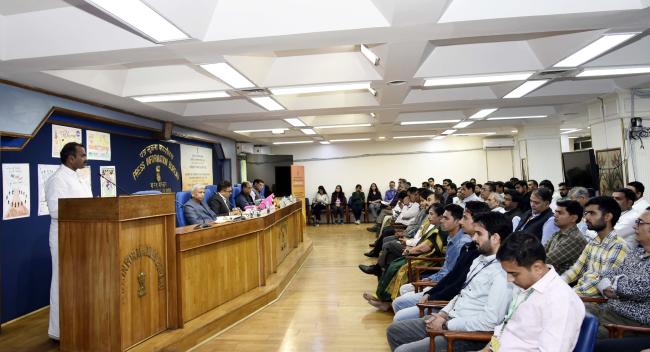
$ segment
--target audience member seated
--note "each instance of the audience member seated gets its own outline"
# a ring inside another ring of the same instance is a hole
[[[397,205],[400,200],[398,196],[399,193],[404,191],[401,186],[398,186],[397,193],[391,200],[387,206],[383,206],[380,212],[378,217],[377,217],[373,226],[366,228],[370,232],[378,232],[380,229],[384,219],[387,216],[393,217],[398,209],[401,205]]]
[[[520,180],[515,183],[515,191],[521,195],[522,199],[520,203],[520,208],[524,211],[530,210],[530,196],[531,194],[528,189],[528,185],[526,181],[522,180]]]
[[[527,181],[528,191],[531,192],[539,188],[539,183],[535,180],[529,180]]]
[[[318,190],[313,199],[311,206],[311,214],[310,221],[317,227],[319,226],[322,212],[324,210],[329,206],[330,200],[328,195],[325,189],[322,185],[318,185]]]
[[[253,199],[254,204],[264,199],[265,198],[261,195],[264,191],[265,185],[264,181],[260,179],[255,179],[253,182],[251,194],[251,198]],[[266,194],[267,196],[271,194]]]
[[[552,195],[551,191],[545,188],[538,188],[531,192],[530,201],[530,205],[531,209],[521,215],[521,219],[515,231],[524,231],[536,235],[540,241],[544,244],[550,239],[551,235],[559,230],[554,224],[553,216],[553,212],[550,208],[550,203],[552,199]]]
[[[486,202],[491,194],[494,192],[493,184],[490,182],[486,182],[486,183],[482,185],[480,195],[481,200],[485,201]]]
[[[333,222],[336,224],[344,224],[344,219],[345,209],[347,205],[347,200],[341,186],[337,185],[334,191],[331,196],[331,203],[330,203]]]
[[[229,201],[232,191],[232,184],[228,181],[224,181],[217,186],[217,192],[209,199],[208,203],[211,210],[218,216],[223,216],[230,215],[234,211],[239,212],[238,208],[231,209],[230,206]]]
[[[496,260],[496,254],[500,246],[501,241],[506,239],[512,231],[512,223],[502,214],[495,211],[476,215],[475,222],[475,233],[472,239],[477,243],[480,256],[474,260],[464,286],[459,294],[452,299],[447,305],[435,314],[421,318],[393,322],[389,327],[387,333],[389,345],[392,351],[429,351],[429,342],[428,331],[439,331],[443,330],[458,331],[491,331],[503,321],[508,305],[511,300],[511,286],[507,281],[506,274]],[[482,349],[485,343],[459,341],[456,345],[461,345],[459,350]],[[434,342],[436,351],[446,351],[446,339],[442,336],[436,336]]]
[[[523,198],[519,193],[514,190],[510,189],[506,189],[504,196],[504,207],[505,211],[504,215],[513,222],[513,228],[516,228],[519,223],[521,216],[523,212],[520,206]]]
[[[467,181],[462,183],[458,194],[459,194],[460,205],[464,208],[466,203],[470,201],[482,201],[474,192],[475,187],[476,187],[474,183]]]
[[[407,240],[393,241],[390,243],[396,243],[403,249],[399,257],[388,263],[383,263],[378,262],[378,266],[382,265],[385,269],[381,275],[375,294],[366,292],[363,296],[370,304],[384,311],[388,311],[391,307],[390,301],[399,295],[399,288],[408,275],[408,268],[406,256],[419,256],[431,258],[443,257],[445,245],[443,236],[440,230],[441,217],[444,210],[441,206],[431,205],[428,209],[428,216],[425,220],[415,236],[412,240]],[[431,263],[420,260],[415,260],[411,265],[428,265]],[[363,269],[360,265],[363,272],[370,273]],[[379,257],[381,262],[382,256]]]
[[[204,201],[204,195],[205,187],[202,185],[194,185],[192,188],[191,199],[183,205],[183,211],[187,225],[193,225],[213,222],[217,216]]]
[[[516,285],[512,300],[503,323],[495,328],[493,336],[488,346],[482,351],[540,351],[571,352],[576,345],[585,313],[585,309],[580,299],[561,278],[551,265],[547,265],[544,247],[535,235],[515,231],[501,244],[496,257],[504,271],[508,274],[508,280]]]
[[[643,212],[646,208],[650,206],[649,202],[643,198],[645,189],[644,185],[640,182],[636,181],[632,181],[627,184],[626,188],[632,190],[636,195],[636,201],[633,207],[639,213]]]
[[[598,318],[600,324],[599,331],[599,337],[604,338],[608,336],[603,324],[615,324],[635,326],[650,326],[650,207],[640,215],[635,225],[636,236],[641,246],[630,251],[620,266],[605,275],[598,284],[597,288],[601,294],[609,299],[606,303],[599,305],[593,303],[587,304],[587,309]]]
[[[370,217],[367,221],[375,221],[378,216],[381,209],[382,203],[381,205],[382,198],[381,193],[377,187],[376,183],[372,183],[369,188],[369,192],[367,198],[367,204]]]
[[[416,304],[428,300],[449,300],[459,293],[472,263],[478,255],[471,237],[474,233],[474,224],[471,216],[489,211],[486,204],[482,202],[474,201],[468,203],[465,209],[461,213],[461,218],[458,218],[458,210],[463,209],[456,205],[450,205],[446,207],[453,207],[446,211],[456,223],[458,227],[453,237],[449,238],[444,262],[441,270],[422,279],[423,282],[431,282],[434,287],[428,287],[422,292],[415,292],[414,284],[405,284],[400,289],[401,296],[394,300],[393,309],[396,314],[393,321],[412,319],[419,317],[419,310]],[[448,232],[452,236],[453,229]],[[456,224],[452,222],[451,226]]]
[[[255,206],[255,203],[252,197],[251,198],[252,187],[250,183],[244,180],[241,185],[241,191],[239,195],[235,198],[235,203],[237,207],[243,210],[248,206]]]
[[[445,205],[454,204],[456,204],[455,203],[454,199],[458,199],[457,193],[458,189],[456,184],[452,182],[451,182],[447,185],[444,203]]]
[[[546,263],[552,265],[558,274],[562,274],[572,266],[578,259],[585,247],[587,242],[577,227],[577,223],[581,221],[583,214],[583,207],[576,201],[567,201],[558,201],[554,217],[554,223],[560,230],[554,233],[545,245],[546,255]]]
[[[505,187],[505,183],[501,181],[495,181],[497,182],[493,182],[494,190],[494,191],[502,196],[504,196]]]
[[[570,200],[568,196],[569,190],[569,188],[565,182],[561,182],[558,184],[558,188],[559,196],[558,201]]]
[[[613,229],[621,213],[619,205],[613,198],[601,196],[592,198],[586,203],[584,218],[589,229],[597,232],[597,237],[588,243],[578,259],[571,268],[562,274],[563,279],[570,284],[575,282],[574,291],[581,296],[599,296],[597,286],[603,275],[615,269],[621,264],[627,253],[628,249],[627,244],[616,233]]]
[[[397,193],[397,189],[395,187],[395,183],[394,181],[390,181],[388,190],[385,192],[384,197],[384,201],[389,203],[392,202]]]
[[[505,213],[506,211],[504,207],[504,196],[498,193],[494,192],[490,192],[490,193],[486,200],[487,205],[490,207],[491,211],[493,211],[501,213]]]
[[[354,216],[356,224],[360,224],[361,215],[364,209],[365,201],[366,203],[366,198],[361,185],[357,184],[355,187],[355,192],[353,192],[350,198],[350,206]]]
[[[587,189],[583,187],[572,187],[568,193],[568,199],[579,202],[582,207],[585,207],[590,198],[589,193]],[[588,242],[597,236],[595,232],[588,229],[584,217],[582,221],[577,224],[578,228]]]
[[[621,208],[621,215],[614,228],[614,229],[618,236],[622,238],[627,244],[630,250],[636,249],[639,244],[636,239],[634,227],[636,221],[641,213],[632,208],[636,200],[636,194],[631,190],[624,187],[613,192],[612,195]]]
[[[559,197],[555,194],[555,189],[551,181],[547,179],[543,180],[539,183],[539,187],[545,188],[549,190],[550,190],[552,198],[549,206],[553,212],[554,212],[556,208],[556,204]]]

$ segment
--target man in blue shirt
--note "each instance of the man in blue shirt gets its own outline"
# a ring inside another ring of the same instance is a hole
[[[396,195],[397,191],[395,188],[395,183],[394,181],[390,181],[389,185],[389,189],[385,192],[384,198],[384,202],[385,201],[390,203]]]

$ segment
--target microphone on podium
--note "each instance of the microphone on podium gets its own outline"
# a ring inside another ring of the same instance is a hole
[[[119,190],[127,195],[131,195],[133,194],[129,192],[122,187],[121,187],[114,182],[108,178],[101,174],[101,172],[98,172],[98,175],[105,180],[116,187]]]

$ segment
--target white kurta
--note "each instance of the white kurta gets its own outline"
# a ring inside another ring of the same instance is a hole
[[[83,198],[92,197],[92,192],[90,186],[83,183],[76,172],[66,166],[61,165],[59,169],[48,179],[45,185],[45,196],[51,218],[51,222],[49,234],[49,243],[52,260],[52,276],[50,292],[50,310],[48,334],[50,337],[58,339],[60,335],[59,326],[59,296],[58,245],[58,200],[61,198]]]

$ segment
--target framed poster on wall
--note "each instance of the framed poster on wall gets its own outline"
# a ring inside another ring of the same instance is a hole
[[[620,148],[600,150],[596,151],[596,156],[599,172],[599,187],[600,195],[605,196],[611,196],[614,190],[624,187],[626,183],[624,177],[624,170],[623,172],[624,162]]]

